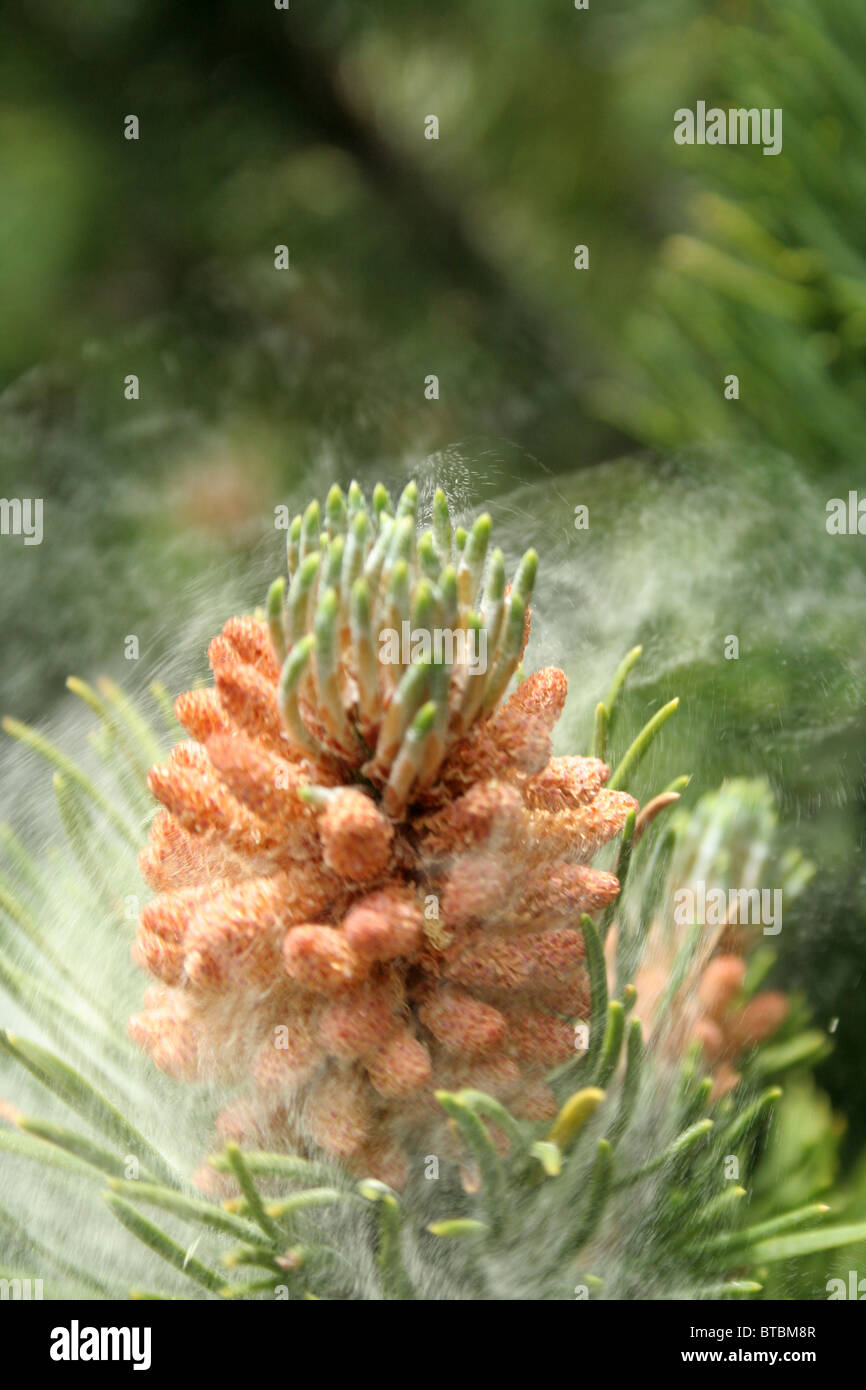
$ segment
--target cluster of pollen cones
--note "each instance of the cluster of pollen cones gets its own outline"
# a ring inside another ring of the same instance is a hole
[[[473,673],[457,664],[443,671],[370,668],[378,634],[394,616],[394,572],[412,610],[440,616],[453,577],[459,581],[455,621],[488,631],[494,687],[503,682],[502,650],[516,667],[529,634],[525,563],[510,590],[499,582],[500,552],[488,556],[485,596],[477,600],[488,518],[466,578],[465,555],[478,531],[446,537],[439,497],[439,578],[432,577],[432,544],[416,538],[411,496],[360,524],[350,507],[330,494],[318,551],[290,552],[290,591],[271,591],[266,618],[232,618],[208,649],[214,687],[183,693],[176,702],[177,719],[189,735],[149,777],[150,789],[161,804],[140,867],[156,895],[142,911],[134,956],[157,979],[129,1030],[160,1068],[183,1080],[225,1079],[237,1084],[236,1097],[218,1119],[220,1135],[253,1146],[332,1155],[357,1171],[402,1187],[416,1154],[448,1153],[451,1140],[434,1093],[439,1088],[477,1087],[501,1099],[518,1115],[542,1120],[557,1111],[545,1074],[575,1052],[575,1022],[588,1016],[589,995],[579,914],[598,911],[617,898],[617,878],[590,866],[599,849],[621,830],[634,798],[605,788],[609,768],[596,758],[551,757],[551,732],[564,707],[567,680],[558,668],[541,669],[520,682],[505,702],[489,684],[467,697]],[[406,536],[400,510],[412,518],[412,545],[395,562],[381,534]],[[362,540],[343,585],[334,546],[345,556],[352,525]],[[522,639],[508,654],[509,598]],[[312,536],[319,516],[308,513],[293,534]],[[306,560],[304,605],[292,602]]]
[[[648,1034],[657,1030],[663,1037],[665,1052],[680,1058],[694,1041],[700,1044],[703,1061],[713,1079],[712,1098],[719,1098],[734,1089],[740,1080],[739,1065],[743,1056],[758,1044],[773,1036],[788,1016],[791,1002],[786,994],[777,990],[762,990],[744,999],[747,976],[747,956],[753,944],[747,931],[734,925],[726,927],[714,952],[699,960],[662,1018],[660,1006],[672,974],[673,957],[662,932],[654,928],[649,935],[645,961],[636,974],[637,1007]]]

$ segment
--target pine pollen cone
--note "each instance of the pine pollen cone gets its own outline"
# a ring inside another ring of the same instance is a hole
[[[378,488],[367,511],[354,484],[346,496],[332,488],[323,515],[315,503],[289,529],[289,577],[272,586],[264,616],[232,618],[208,649],[215,685],[179,695],[175,712],[188,737],[148,779],[160,807],[139,866],[156,895],[142,911],[133,958],[159,982],[129,1031],[160,1067],[181,1080],[233,1078],[239,1095],[217,1126],[252,1145],[330,1154],[356,1171],[402,1186],[413,1158],[450,1136],[433,1093],[457,1085],[486,1090],[530,1118],[543,1119],[556,1109],[545,1075],[574,1051],[574,1024],[587,1018],[590,994],[579,915],[601,910],[618,896],[619,881],[590,862],[621,830],[635,799],[604,787],[610,770],[597,758],[551,757],[551,734],[565,703],[566,677],[554,667],[538,670],[511,689],[528,637],[535,552],[525,557],[510,588],[505,586],[501,552],[488,550],[489,518],[481,518],[456,546],[444,498],[436,494],[432,531],[417,537],[411,484],[393,510]],[[463,656],[387,664],[380,639],[407,599],[415,630],[450,610],[455,629],[487,632],[487,670]],[[434,552],[442,572],[431,581]]]
[[[706,961],[701,961],[686,981],[663,1018],[658,1007],[671,975],[672,963],[663,946],[663,935],[655,923],[649,937],[648,954],[654,963],[646,963],[636,972],[637,1007],[649,1033],[662,1030],[666,1054],[679,1059],[692,1042],[699,1042],[704,1064],[713,1080],[712,1099],[719,1099],[739,1084],[741,1059],[756,1045],[774,1036],[790,1012],[790,998],[779,990],[762,990],[745,999],[743,993],[747,978],[746,958],[722,944]],[[609,938],[611,954],[615,948],[615,933]]]

